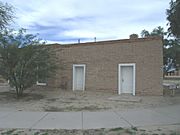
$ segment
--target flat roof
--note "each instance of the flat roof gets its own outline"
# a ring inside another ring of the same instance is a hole
[[[45,44],[49,46],[66,47],[84,46],[97,45],[111,44],[118,43],[127,43],[142,42],[157,40],[161,40],[162,42],[162,37],[160,36],[148,36],[150,37],[140,38],[133,38],[127,39],[113,40],[101,41],[91,42],[79,43],[63,44],[53,43],[55,44]]]

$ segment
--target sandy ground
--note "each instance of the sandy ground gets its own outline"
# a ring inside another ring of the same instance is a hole
[[[123,110],[133,108],[148,108],[161,107],[171,105],[180,104],[180,95],[178,92],[174,97],[168,96],[146,96],[140,97],[136,96],[136,98],[140,98],[141,100],[142,101],[134,102],[124,102],[116,100],[110,100],[110,98],[122,98],[122,96],[120,96],[114,93],[94,92],[89,91],[79,92],[65,91],[58,89],[37,86],[25,91],[24,96],[23,98],[19,99],[16,98],[15,91],[9,90],[8,88],[4,87],[0,87],[0,111],[6,110],[31,111],[54,111],[52,112],[61,111],[92,111],[113,110]],[[127,98],[131,99],[132,96],[128,96]]]

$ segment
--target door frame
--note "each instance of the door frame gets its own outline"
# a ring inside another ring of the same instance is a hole
[[[118,64],[118,94],[121,94],[122,93],[121,86],[121,81],[120,76],[121,78],[121,70],[122,68],[120,67],[132,66],[133,68],[133,91],[132,95],[136,96],[135,95],[135,90],[136,76],[136,64],[134,63],[121,63],[123,64]]]
[[[83,69],[83,92],[85,89],[85,79],[86,65],[84,64],[73,64],[73,82],[72,80],[73,86],[73,91],[77,91],[75,89],[75,75],[76,67],[82,67]]]

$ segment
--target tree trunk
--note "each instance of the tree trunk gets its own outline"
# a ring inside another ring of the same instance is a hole
[[[19,97],[18,94],[19,96],[19,91],[17,86],[16,88],[16,97],[19,98]]]
[[[23,88],[20,88],[19,95],[21,98],[23,95]]]
[[[23,89],[16,86],[16,94],[17,98],[21,98],[23,95]]]

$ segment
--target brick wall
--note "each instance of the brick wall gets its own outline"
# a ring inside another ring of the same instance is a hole
[[[73,67],[73,64],[86,64],[86,76],[85,91],[110,91],[118,93],[118,64],[125,63],[136,63],[136,95],[163,95],[162,82],[162,67],[163,63],[162,46],[162,39],[158,37],[148,37],[150,38],[127,39],[123,40],[107,41],[100,42],[75,44],[65,45],[50,45],[55,49],[59,67],[55,77],[49,82],[49,85],[61,88],[67,90],[72,90],[72,81],[73,75],[72,71]]]

